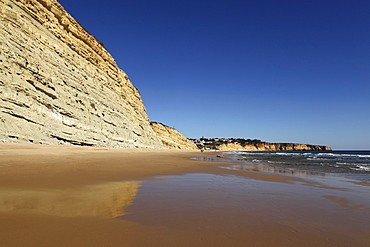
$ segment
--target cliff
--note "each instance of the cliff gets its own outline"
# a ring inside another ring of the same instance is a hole
[[[56,0],[0,0],[0,137],[0,141],[11,142],[55,143],[79,145],[122,147],[140,147],[163,148],[150,125],[150,121],[138,91],[132,84],[128,77],[116,64],[112,57],[100,42],[91,35],[75,20],[71,17]]]
[[[307,151],[328,151],[332,150],[331,147],[326,146],[314,145],[306,144],[284,143],[276,143],[260,142],[262,143],[252,144],[248,144],[243,146],[239,144],[231,143],[222,144],[218,146],[217,147],[218,150],[227,151]]]
[[[0,141],[7,142],[53,143],[92,146],[158,148],[189,149],[197,149],[196,145],[176,130],[158,123],[151,123],[148,117],[138,90],[134,87],[125,72],[120,69],[104,46],[87,31],[72,17],[63,8],[56,0],[0,0]],[[219,146],[219,150],[312,150],[310,145],[300,146],[270,144],[266,143],[262,146],[255,145],[241,146],[227,144]]]
[[[184,136],[178,131],[175,129],[156,122],[151,122],[151,125],[157,137],[162,143],[162,144],[165,148],[176,149],[188,149],[193,150],[198,149],[196,145],[191,141]]]

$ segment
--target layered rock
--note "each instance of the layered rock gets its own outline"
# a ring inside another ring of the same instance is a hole
[[[90,34],[75,20],[69,15],[59,3],[54,0],[0,0],[0,139],[7,142],[64,143],[69,144],[120,147],[142,147],[161,148],[162,146],[151,126],[138,90],[134,87],[126,74],[116,64],[114,60],[101,43]]]
[[[175,129],[157,122],[151,122],[151,125],[157,137],[162,143],[162,144],[165,148],[176,149],[188,149],[193,150],[198,149],[196,145]]]
[[[315,145],[307,144],[285,143],[276,143],[260,142],[262,143],[252,144],[248,144],[244,146],[240,145],[241,144],[230,143],[222,144],[217,147],[218,150],[227,151],[307,151],[328,151],[332,150],[332,148],[327,146]]]
[[[218,146],[216,146],[217,151],[218,150],[225,151],[246,151],[245,147],[240,144],[234,143],[224,143],[226,144],[222,144]]]
[[[70,16],[56,0],[0,0],[0,141],[8,142],[58,143],[65,144],[116,147],[141,147],[154,148],[197,149],[196,145],[176,130],[162,124],[150,122],[138,91],[132,84],[125,72],[120,69],[104,46]],[[221,150],[250,150],[254,151],[271,150],[330,150],[326,147],[298,144],[279,144],[267,143],[243,146],[231,143],[217,147]]]

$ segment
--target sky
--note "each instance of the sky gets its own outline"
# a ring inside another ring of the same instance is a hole
[[[206,0],[104,0],[58,0],[67,11],[104,45],[140,92],[150,119],[175,128],[189,138],[212,137],[228,137],[258,139],[269,142],[288,142],[327,145],[337,150],[352,149],[370,149],[370,0]]]

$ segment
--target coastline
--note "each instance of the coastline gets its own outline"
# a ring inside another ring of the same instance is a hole
[[[124,149],[25,144],[0,144],[0,218],[1,246],[188,246],[247,246],[302,246],[368,246],[370,242],[370,231],[365,227],[370,218],[370,201],[363,195],[369,191],[370,185],[344,179],[338,180],[330,178],[319,180],[284,175],[224,169],[219,167],[234,163],[191,160],[192,157],[214,156],[219,153],[157,149]]]

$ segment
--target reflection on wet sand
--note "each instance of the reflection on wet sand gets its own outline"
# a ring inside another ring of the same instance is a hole
[[[329,195],[324,195],[323,197],[329,200],[339,204],[340,205],[346,208],[358,210],[365,210],[370,212],[370,207],[364,204],[358,204],[349,200],[346,198]]]
[[[233,170],[248,171],[261,172],[272,173],[276,173],[292,175],[303,176],[326,176],[326,174],[321,172],[315,171],[307,171],[294,169],[290,168],[276,167],[264,165],[256,164],[258,165],[252,165],[245,164],[241,165],[236,165],[222,166],[221,168],[229,169]]]
[[[62,190],[38,190],[0,189],[0,212],[10,212],[14,211],[29,213],[44,214],[56,216],[70,217],[85,216],[96,216],[110,218],[121,216],[126,214],[125,209],[131,205],[141,184],[140,182],[130,181],[125,182],[114,182],[83,187],[79,188]]]

